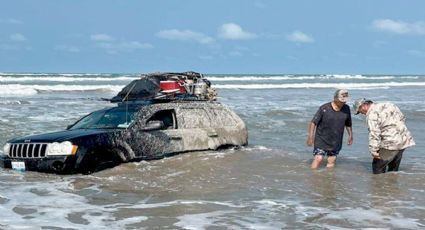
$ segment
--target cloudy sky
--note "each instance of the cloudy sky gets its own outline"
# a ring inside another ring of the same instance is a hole
[[[112,0],[46,0],[42,1],[6,0],[0,2],[0,72],[45,72],[90,73],[141,73],[157,71],[182,71],[191,70],[206,73],[237,73],[302,74],[317,73],[340,74],[425,74],[425,0],[358,0],[352,1],[330,0],[208,0],[128,0],[124,1]]]

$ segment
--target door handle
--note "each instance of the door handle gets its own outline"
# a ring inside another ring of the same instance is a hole
[[[216,131],[211,131],[206,134],[210,137],[218,137],[218,135]]]
[[[170,137],[169,135],[170,139],[175,140],[180,140],[183,138],[181,136],[177,135],[170,135]]]

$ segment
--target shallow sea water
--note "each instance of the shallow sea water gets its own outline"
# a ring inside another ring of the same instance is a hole
[[[412,76],[394,78],[379,76],[303,76],[264,76],[273,79],[268,82],[282,87],[275,89],[259,86],[262,76],[212,76],[213,84],[218,85],[220,101],[234,109],[249,126],[249,145],[239,149],[187,153],[159,160],[123,164],[113,168],[89,175],[58,175],[0,169],[0,229],[421,229],[425,228],[425,160],[422,153],[425,123],[425,90],[421,84],[425,78]],[[307,125],[319,106],[331,100],[335,87],[341,84],[362,86],[349,89],[352,98],[367,97],[377,101],[391,101],[398,105],[407,117],[407,123],[418,145],[406,151],[399,172],[377,175],[371,174],[371,159],[367,151],[367,129],[363,116],[353,116],[354,142],[352,146],[344,145],[334,169],[321,168],[315,171],[309,169],[312,157],[311,148],[305,145]],[[110,97],[117,92],[96,88],[97,85],[112,85],[116,88],[127,83],[125,76],[100,76],[107,79],[89,80],[98,76],[88,76],[85,85],[93,85],[94,89],[77,91],[74,85],[67,91],[60,88],[53,90],[57,84],[75,84],[75,80],[67,83],[69,78],[83,78],[79,76],[48,76],[63,82],[44,81],[51,91],[37,91],[29,95],[9,92],[0,95],[0,145],[13,137],[63,129],[85,113],[112,105],[100,99]],[[44,76],[29,75],[30,79],[20,79],[20,88],[40,84]],[[413,86],[386,86],[391,82],[408,83],[415,82]],[[363,88],[366,81],[381,85],[371,88]],[[0,88],[13,87],[14,82],[9,79]],[[308,84],[314,87],[291,88],[293,84]],[[21,77],[12,74],[12,80]],[[121,77],[118,82],[114,77]]]

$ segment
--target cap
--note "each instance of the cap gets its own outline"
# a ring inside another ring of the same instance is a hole
[[[355,115],[356,113],[356,116],[359,112],[359,110],[362,104],[363,105],[367,100],[364,98],[360,98],[356,100],[355,101],[353,105],[353,111]]]
[[[336,92],[335,90],[334,99],[336,99],[341,102],[345,103],[347,102],[349,97],[348,92],[346,89],[338,89]]]

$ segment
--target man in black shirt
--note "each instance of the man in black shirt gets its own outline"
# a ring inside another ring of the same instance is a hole
[[[322,105],[318,110],[310,123],[308,133],[307,145],[310,146],[314,145],[313,154],[314,158],[310,168],[315,169],[319,167],[321,162],[326,155],[327,157],[327,167],[329,168],[334,167],[337,156],[342,147],[342,143],[344,131],[344,127],[346,128],[348,135],[348,145],[351,145],[353,141],[352,128],[352,123],[350,109],[346,103],[348,99],[348,90],[340,89],[335,92],[333,101]]]

